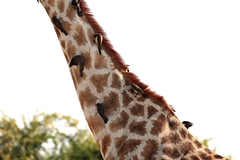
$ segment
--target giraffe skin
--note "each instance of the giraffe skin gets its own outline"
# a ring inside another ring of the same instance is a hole
[[[79,55],[83,56],[85,61],[84,66],[83,76],[80,75],[79,68],[75,67],[70,67],[71,74],[85,118],[94,137],[97,142],[104,159],[111,160],[119,159],[120,160],[143,160],[170,160],[174,159],[189,160],[203,160],[226,159],[218,155],[201,144],[187,129],[179,120],[172,109],[168,104],[163,97],[150,90],[147,85],[140,81],[136,75],[128,70],[128,66],[123,61],[121,57],[113,48],[102,29],[93,17],[84,0],[74,1],[75,7],[70,0],[39,0],[45,9],[50,19],[54,17],[61,20],[61,28],[52,22],[67,62],[69,64],[73,57]],[[104,113],[109,121],[105,124],[94,105],[98,103],[104,105]],[[94,36],[96,33],[102,35],[101,50],[99,55],[99,44],[94,43]],[[145,97],[140,94],[135,94],[131,84],[137,85],[148,96]],[[77,9],[83,13],[80,17],[76,10],[76,6],[81,8]]]

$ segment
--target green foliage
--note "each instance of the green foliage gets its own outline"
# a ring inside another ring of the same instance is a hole
[[[201,142],[204,146],[209,147],[209,141],[213,140],[211,139],[213,138],[209,138],[207,139],[203,139]],[[230,159],[228,160],[233,160],[233,159],[232,155],[228,155],[226,156],[223,157]],[[212,150],[216,153],[217,147],[214,147]]]
[[[60,115],[56,113],[50,114],[40,113],[36,113],[30,121],[27,121],[24,116],[22,117],[23,127],[18,126],[15,119],[8,117],[2,112],[2,116],[0,120],[0,160],[40,160],[44,159],[51,160],[69,160],[67,159],[76,160],[86,159],[93,160],[98,160],[102,158],[97,145],[91,134],[86,130],[81,130],[77,128],[78,121],[74,119],[69,116]],[[69,132],[68,134],[65,132]]]
[[[55,153],[48,157],[49,160],[63,160],[67,159],[76,160],[82,159],[83,160],[89,159],[90,160],[98,160],[102,159],[102,157],[100,153],[97,145],[91,134],[86,130],[82,130],[77,132],[72,136],[66,136],[65,139],[68,143],[64,143],[61,147],[59,151],[61,152],[59,153]]]

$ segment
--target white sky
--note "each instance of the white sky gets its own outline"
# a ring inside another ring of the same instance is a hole
[[[130,70],[137,74],[143,82],[150,85],[151,89],[164,96],[169,103],[174,106],[178,117],[181,121],[186,120],[193,122],[194,126],[190,130],[193,135],[202,138],[212,138],[211,147],[217,146],[217,150],[223,155],[232,154],[236,159],[240,158],[239,145],[239,127],[240,117],[238,112],[240,105],[240,17],[240,1],[205,0],[199,1],[156,1],[134,0],[130,2],[126,0],[116,1],[107,0],[103,1],[87,0],[89,6],[94,14],[96,19],[104,29],[114,47],[122,56],[126,63],[130,65]],[[53,27],[43,7],[36,0],[22,1],[1,1],[0,6],[0,27],[1,31],[0,42],[0,108],[8,115],[20,119],[22,114],[30,116],[37,110],[47,112],[57,112],[70,115],[75,118],[80,119],[81,127],[86,125],[71,78],[69,70]]]

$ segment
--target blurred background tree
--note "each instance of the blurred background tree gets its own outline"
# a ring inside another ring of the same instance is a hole
[[[99,151],[98,146],[90,132],[86,128],[86,130],[77,129],[78,121],[68,116],[61,115],[56,113],[50,114],[40,113],[36,113],[31,120],[27,121],[24,116],[22,117],[23,127],[19,127],[16,122],[16,120],[7,116],[2,112],[0,123],[0,160],[69,160],[67,159],[76,160],[101,160],[102,158],[101,154]]]
[[[213,138],[209,138],[207,139],[203,139],[201,142],[202,144],[209,148],[209,141],[213,140],[211,139]],[[228,156],[223,156],[225,157],[229,159],[229,160],[233,160],[233,159],[232,155],[226,155]],[[213,150],[216,154],[217,152],[217,147],[212,148],[214,149],[210,149]]]
[[[79,121],[68,116],[63,115],[55,113],[52,114],[40,113],[37,112],[30,120],[26,120],[24,116],[22,116],[23,127],[20,127],[17,123],[15,119],[9,117],[2,112],[0,123],[0,160],[99,160],[103,159],[100,152],[97,144],[92,135],[88,129],[79,129],[77,126]],[[212,139],[205,139],[201,141],[205,146],[209,147],[209,141]],[[232,160],[232,156],[225,156],[231,160]],[[216,146],[213,150],[216,152]]]

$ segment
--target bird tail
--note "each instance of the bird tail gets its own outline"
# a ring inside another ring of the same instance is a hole
[[[107,123],[108,122],[108,118],[104,115],[103,117],[104,123]]]

